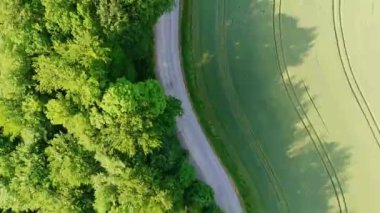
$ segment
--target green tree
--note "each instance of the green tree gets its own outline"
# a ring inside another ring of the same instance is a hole
[[[0,3],[0,209],[14,211],[61,212],[201,212],[216,210],[211,189],[197,181],[194,169],[188,161],[175,136],[175,118],[182,114],[179,101],[166,95],[157,81],[142,78],[152,65],[152,27],[159,15],[170,8],[173,0],[94,0],[7,0]]]
[[[56,185],[60,186],[73,187],[78,187],[82,185],[86,185],[91,184],[91,180],[88,178],[94,175],[101,170],[99,163],[94,159],[94,153],[87,151],[80,145],[77,142],[71,135],[58,135],[53,140],[49,141],[49,145],[45,150],[48,159],[50,172],[50,178],[52,182]]]

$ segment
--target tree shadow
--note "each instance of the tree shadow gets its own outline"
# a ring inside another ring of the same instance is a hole
[[[350,158],[348,149],[329,139],[328,131],[324,129],[321,120],[316,116],[318,109],[313,101],[315,97],[309,93],[307,83],[296,77],[298,73],[291,73],[288,68],[302,64],[313,45],[313,41],[317,35],[315,29],[300,27],[298,20],[286,14],[279,14],[278,3],[265,0],[242,0],[226,1],[219,0],[215,14],[215,22],[211,19],[200,25],[200,34],[208,35],[197,42],[199,56],[203,51],[212,55],[207,64],[202,64],[197,84],[202,87],[199,96],[203,98],[203,106],[208,112],[214,134],[220,138],[212,143],[235,180],[248,211],[269,212],[298,212],[302,213],[345,212],[347,207],[344,196],[345,183],[348,177],[344,174]],[[205,32],[209,29],[216,29],[215,33]],[[196,61],[203,60],[195,55]],[[214,25],[206,27],[210,23]]]

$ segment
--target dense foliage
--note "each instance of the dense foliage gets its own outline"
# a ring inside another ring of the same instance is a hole
[[[54,212],[189,212],[216,211],[211,190],[196,179],[194,171],[175,137],[175,117],[182,114],[178,100],[165,96],[157,81],[147,79],[152,69],[152,27],[159,15],[169,8],[173,0],[0,0],[0,189],[0,210]]]

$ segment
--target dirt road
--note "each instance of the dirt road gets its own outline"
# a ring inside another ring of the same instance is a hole
[[[211,147],[198,121],[191,104],[186,88],[180,60],[179,41],[179,4],[177,0],[173,11],[162,16],[159,20],[155,28],[156,67],[156,75],[163,86],[167,95],[173,96],[181,100],[184,113],[177,121],[178,135],[183,145],[189,152],[191,159],[196,167],[199,177],[213,188],[216,200],[219,205],[224,211],[234,213],[242,212],[241,205],[234,187],[219,160]]]

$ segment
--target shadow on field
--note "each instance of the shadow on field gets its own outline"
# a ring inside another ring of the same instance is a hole
[[[272,170],[276,173],[275,177],[254,174],[253,168],[247,168],[247,173],[253,175],[260,193],[268,206],[274,206],[278,209],[269,208],[270,212],[279,210],[304,213],[337,211],[346,208],[343,193],[346,178],[344,172],[349,160],[349,154],[346,148],[338,147],[337,143],[329,141],[313,126],[315,119],[310,122],[307,116],[314,109],[303,82],[288,78],[287,68],[301,64],[309,49],[313,47],[313,41],[316,36],[315,29],[300,27],[297,20],[286,14],[278,14],[278,10],[273,17],[273,5],[271,1],[257,1],[239,0],[235,1],[227,1],[228,15],[226,35],[227,40],[230,75],[244,114],[248,120],[250,127],[238,124],[237,132],[249,127],[254,133],[256,141],[261,145],[265,157],[272,166]],[[283,204],[279,206],[274,205],[273,195],[276,195]],[[274,189],[268,189],[269,185],[275,185]],[[245,143],[255,143],[246,139]],[[253,157],[247,157],[242,161],[246,161]],[[280,21],[283,31],[281,36]],[[262,169],[269,173],[270,169]]]
[[[213,0],[207,5],[218,5],[218,10],[215,15],[217,32],[209,38],[194,39],[194,47],[201,47],[193,58],[200,63],[205,61],[202,52],[212,56],[207,58],[207,63],[203,64],[197,82],[200,87],[198,97],[203,98],[201,117],[206,116],[213,135],[219,135],[213,145],[234,178],[242,197],[249,212],[254,209],[260,212],[285,212],[306,213],[337,212],[345,209],[344,191],[346,179],[345,170],[349,161],[349,150],[328,139],[315,126],[315,118],[310,122],[307,115],[315,109],[311,101],[312,94],[307,94],[307,84],[289,77],[286,68],[300,64],[313,46],[313,41],[316,36],[315,29],[300,27],[298,21],[289,15],[274,13],[273,1],[261,0],[227,0],[221,5],[222,0]],[[201,22],[200,35],[212,28]],[[284,32],[280,35],[280,21]]]

